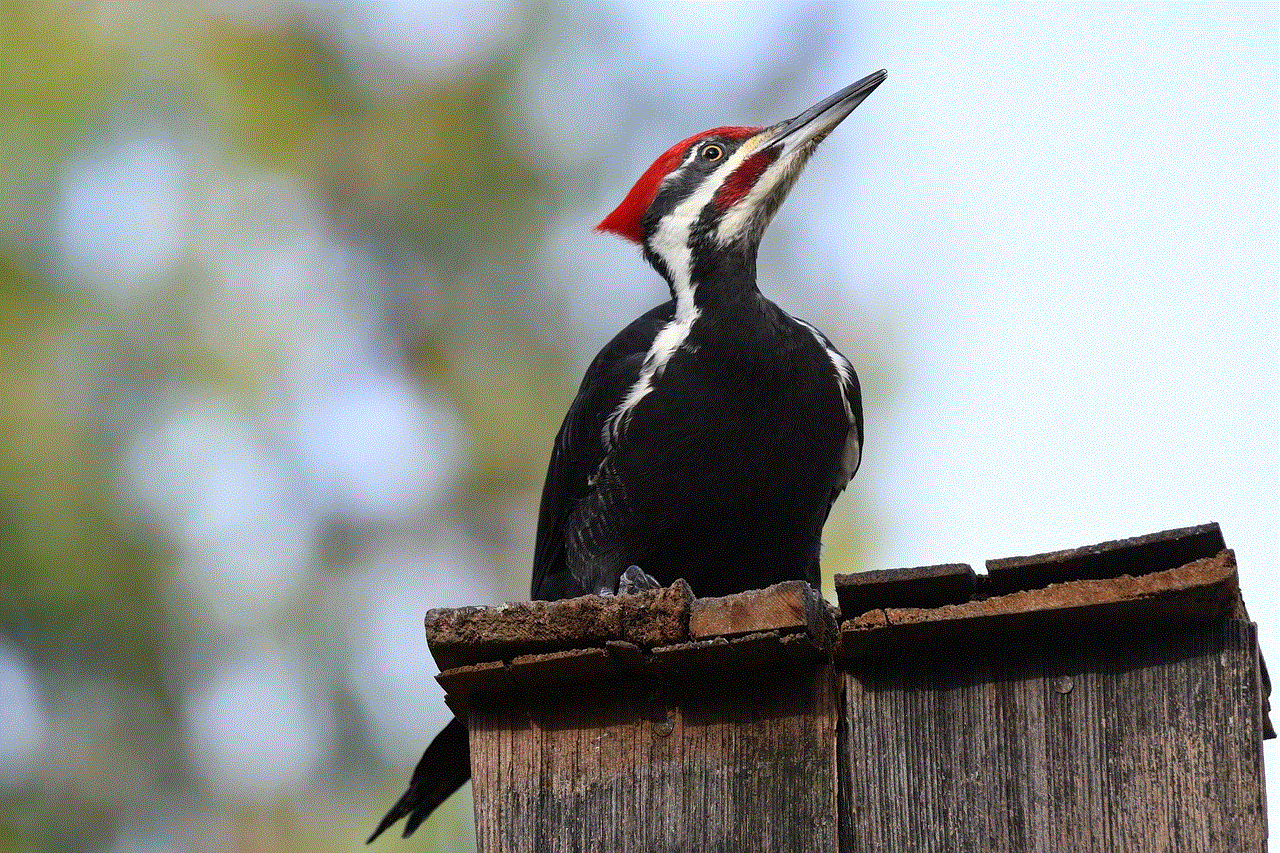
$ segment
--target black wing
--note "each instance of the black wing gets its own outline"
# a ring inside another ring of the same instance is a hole
[[[842,398],[851,424],[840,466],[827,508],[827,514],[837,498],[854,475],[860,465],[864,434],[862,399],[859,379],[850,361],[837,350],[826,335],[807,321],[792,317],[801,325],[811,332],[826,352],[841,388]]]
[[[531,597],[535,600],[555,600],[597,591],[584,589],[581,583],[570,575],[566,562],[566,526],[572,514],[589,491],[588,482],[598,471],[605,454],[602,433],[606,419],[614,412],[638,378],[642,364],[655,337],[674,316],[674,302],[668,301],[636,319],[609,342],[592,361],[556,438],[542,495],[531,584]]]
[[[845,400],[848,404],[851,421],[849,434],[846,440],[846,447],[837,481],[832,491],[828,508],[828,514],[837,497],[841,494],[860,466],[863,445],[864,427],[860,384],[856,373],[850,365],[846,374],[838,371]]]

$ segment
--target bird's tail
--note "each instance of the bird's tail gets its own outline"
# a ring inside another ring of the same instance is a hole
[[[470,779],[470,767],[468,730],[456,717],[437,735],[425,751],[414,771],[408,789],[384,816],[365,843],[370,843],[402,817],[408,816],[403,833],[406,838],[447,798]]]

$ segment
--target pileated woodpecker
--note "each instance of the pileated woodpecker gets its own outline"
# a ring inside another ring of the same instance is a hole
[[[556,439],[542,495],[531,588],[534,600],[552,600],[592,593],[609,594],[684,580],[701,596],[719,596],[799,578],[818,588],[821,532],[832,504],[859,466],[863,434],[860,386],[851,364],[818,329],[779,308],[756,289],[756,258],[762,234],[819,142],[886,78],[879,71],[837,92],[792,119],[765,128],[721,127],[695,135],[668,149],[646,170],[619,206],[596,227],[634,242],[670,287],[671,298],[626,326],[592,361]],[[415,769],[409,788],[381,822],[369,840],[407,814],[405,837],[470,776],[468,733],[456,718],[434,740]]]

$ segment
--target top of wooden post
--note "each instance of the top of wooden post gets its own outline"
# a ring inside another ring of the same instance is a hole
[[[496,694],[544,686],[652,676],[686,677],[862,657],[905,644],[953,643],[1065,629],[1121,629],[1156,625],[1175,628],[1226,618],[1248,619],[1239,591],[1234,554],[1226,548],[1218,524],[1207,524],[1058,552],[990,560],[981,576],[964,564],[874,571],[836,576],[839,609],[827,604],[806,582],[794,581],[726,597],[697,599],[682,580],[665,589],[624,596],[585,596],[569,600],[433,610],[426,613],[426,633],[450,707],[461,714],[473,693]]]
[[[988,560],[986,575],[976,575],[966,564],[836,575],[836,587],[843,617],[838,655],[858,655],[885,643],[954,639],[957,632],[1021,631],[1063,627],[1112,629],[1158,625],[1174,627],[1228,617],[1247,618],[1239,591],[1234,554],[1226,548],[1218,524],[1207,524],[1044,554]]]

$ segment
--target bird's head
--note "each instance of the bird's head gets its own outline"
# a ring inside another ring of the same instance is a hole
[[[791,119],[766,127],[720,127],[693,136],[669,148],[645,171],[619,206],[596,227],[600,231],[614,233],[641,246],[646,256],[668,279],[692,273],[690,266],[696,256],[742,249],[753,254],[765,229],[819,142],[886,78],[883,69],[839,91]]]

